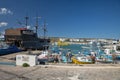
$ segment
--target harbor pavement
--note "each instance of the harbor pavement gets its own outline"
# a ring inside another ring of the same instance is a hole
[[[39,65],[32,67],[26,67],[16,66],[0,65],[0,80],[120,80],[120,65],[118,64],[112,65],[114,64],[106,64],[108,65],[104,64],[100,65],[101,64],[97,65],[96,64],[92,65],[73,65],[63,64],[65,65],[60,64],[56,64],[52,65],[51,64],[47,65]]]
[[[39,65],[32,67],[23,67],[19,66],[5,65],[0,65],[0,80],[120,80],[120,64],[86,64],[78,65],[72,64],[52,63],[54,64],[50,63],[46,65]],[[14,58],[15,58],[16,55],[21,54],[28,54],[28,52],[20,52],[18,53],[12,54],[1,56],[0,57],[0,61],[5,62],[3,61],[11,62],[15,62]],[[38,53],[39,55],[39,51],[35,51],[32,53]]]

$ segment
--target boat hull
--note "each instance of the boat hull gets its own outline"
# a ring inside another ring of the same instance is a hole
[[[10,46],[9,48],[5,49],[0,49],[0,55],[4,55],[13,53],[22,51],[15,46]]]
[[[75,58],[72,58],[72,63],[79,64],[94,64],[91,62],[86,62],[80,61]]]

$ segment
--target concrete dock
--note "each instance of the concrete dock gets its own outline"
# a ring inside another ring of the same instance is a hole
[[[33,67],[26,67],[28,68],[18,66],[14,66],[0,65],[0,80],[120,80],[120,65],[96,65],[98,66],[92,65],[83,65],[77,66],[61,65],[40,65]]]
[[[13,66],[9,65],[0,65],[0,80],[120,80],[120,64],[87,64],[81,65],[69,64],[58,63],[54,64],[40,65],[39,65],[32,67]],[[23,52],[21,53],[17,53],[8,55],[0,56],[0,61],[15,62],[15,60],[13,58],[18,54],[27,54],[27,52]],[[36,51],[36,53],[40,53],[38,52]]]

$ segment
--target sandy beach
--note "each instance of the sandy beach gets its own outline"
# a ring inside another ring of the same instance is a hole
[[[120,64],[85,64],[79,65],[71,64],[61,63],[57,64],[59,63],[55,64],[39,65],[32,67],[25,67],[9,65],[0,65],[0,80],[120,80],[120,75],[119,77],[120,71]],[[18,54],[26,54],[29,52],[23,52],[21,53],[22,52],[8,55],[0,56],[0,61],[3,61],[14,62],[16,61],[11,58],[13,58]],[[39,51],[35,51],[32,53],[39,53]]]

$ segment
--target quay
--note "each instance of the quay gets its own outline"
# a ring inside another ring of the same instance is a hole
[[[41,65],[33,67],[28,67],[26,68],[18,66],[10,66],[0,65],[0,80],[120,80],[120,75],[119,77],[120,71],[120,65],[104,65],[106,66],[102,65],[97,66],[95,65],[91,65],[75,66],[70,66],[66,65],[68,66],[63,65],[65,66],[57,65]]]
[[[32,67],[13,66],[9,65],[0,65],[0,80],[120,80],[120,75],[119,77],[120,71],[120,64],[82,64],[78,65],[74,64],[60,63],[49,63],[45,65],[39,65]],[[20,52],[12,54],[0,56],[0,61],[6,62],[4,61],[11,62],[15,62],[14,57],[19,54],[28,54],[28,51],[24,51],[26,52]],[[33,51],[33,54],[36,54],[40,52],[41,51]]]

